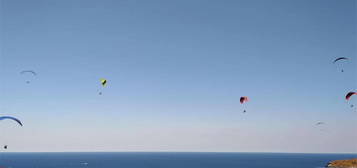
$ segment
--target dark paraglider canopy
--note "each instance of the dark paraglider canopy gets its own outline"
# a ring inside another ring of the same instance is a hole
[[[4,149],[7,149],[9,147],[6,145],[4,145]]]
[[[23,70],[25,71],[21,71],[20,74],[30,73],[34,75],[38,75],[37,74],[35,71],[31,70]]]
[[[352,95],[357,95],[357,93],[355,92],[350,92],[346,94],[345,99],[348,100],[349,100]]]
[[[326,124],[324,122],[318,122],[314,125],[319,125]]]
[[[240,97],[240,103],[242,104],[248,101],[248,97],[244,96],[242,97]]]
[[[338,61],[343,60],[348,60],[348,58],[344,57],[340,57],[336,59],[332,62],[335,63]]]
[[[21,126],[23,126],[22,122],[18,119],[14,117],[8,116],[0,116],[0,120],[3,120],[8,119],[12,120],[16,122]]]

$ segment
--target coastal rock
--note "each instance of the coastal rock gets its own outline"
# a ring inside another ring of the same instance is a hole
[[[337,160],[329,162],[327,166],[325,167],[328,168],[357,168],[357,158],[353,158],[355,159],[341,160]]]

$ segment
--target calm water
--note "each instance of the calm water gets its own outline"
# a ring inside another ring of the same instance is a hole
[[[332,160],[341,159],[356,158],[357,154],[289,154],[267,153],[0,153],[0,167],[17,168],[319,168],[324,167],[328,161]]]

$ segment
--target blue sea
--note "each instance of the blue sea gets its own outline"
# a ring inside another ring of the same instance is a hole
[[[322,168],[331,160],[357,158],[357,154],[295,154],[273,153],[168,153],[121,152],[117,153],[0,153],[0,168]]]

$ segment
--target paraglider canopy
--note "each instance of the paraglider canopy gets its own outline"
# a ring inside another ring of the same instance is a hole
[[[248,97],[244,96],[240,98],[240,103],[243,104],[243,103],[248,101]]]
[[[348,100],[349,100],[352,95],[357,95],[357,93],[355,92],[350,92],[346,94],[345,99]]]
[[[317,122],[316,125],[320,125],[325,124],[324,122]]]
[[[12,120],[16,122],[21,126],[23,126],[23,125],[20,120],[14,117],[8,116],[0,116],[0,120],[3,120],[8,119]]]
[[[32,70],[25,70],[20,72],[21,74],[30,73],[34,75],[37,75],[37,73]]]
[[[100,79],[100,82],[103,87],[106,86],[107,80],[105,79]]]
[[[4,149],[7,149],[7,145],[4,145]]]
[[[338,61],[343,60],[348,60],[348,58],[344,57],[340,57],[336,59],[332,62],[335,63]]]

